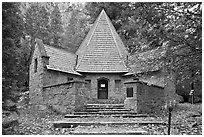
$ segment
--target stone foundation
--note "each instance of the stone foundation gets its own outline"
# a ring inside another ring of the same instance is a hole
[[[57,110],[62,113],[71,113],[76,110],[79,109],[83,109],[87,102],[87,97],[84,95],[86,94],[85,91],[87,91],[84,85],[85,85],[85,82],[77,81],[71,81],[73,82],[69,82],[61,84],[53,85],[49,86],[45,86],[43,89],[43,104],[45,104],[53,109]]]
[[[145,83],[138,83],[137,100],[138,101],[137,105],[138,109],[138,113],[153,113],[162,111],[162,109],[165,104],[165,92],[164,88],[153,86],[146,85]]]

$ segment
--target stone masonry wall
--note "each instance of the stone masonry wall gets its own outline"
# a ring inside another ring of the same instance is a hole
[[[43,80],[44,86],[51,85],[53,85],[57,84],[64,83],[68,82],[69,78],[73,78],[73,80],[77,80],[81,78],[80,76],[75,75],[62,72],[57,71],[49,70],[46,69],[44,72],[44,82]]]
[[[86,90],[84,84],[86,83],[82,82],[74,81],[73,82],[69,82],[62,84],[55,85],[49,86],[45,86],[43,92],[43,96],[44,104],[46,104],[46,106],[50,106],[53,108],[57,109],[62,113],[71,113],[76,110],[79,109],[83,109],[86,104],[86,96],[82,96],[80,95],[84,95]],[[79,94],[80,93],[82,94]]]
[[[144,83],[137,83],[137,107],[138,113],[151,113],[160,112],[165,104],[165,90],[163,88],[152,86],[147,85]]]
[[[46,57],[41,57],[37,45],[36,45],[33,55],[33,57],[31,61],[29,75],[29,93],[30,103],[34,105],[40,105],[38,104],[42,103],[42,95],[43,79],[43,73],[44,69],[43,65],[43,61],[45,58]],[[37,72],[34,72],[34,64],[36,58],[37,60]]]
[[[82,81],[77,81],[75,84],[75,109],[73,110],[77,111],[81,111],[85,110],[85,106],[86,106],[90,98],[89,99],[90,95],[89,97],[90,93],[90,92],[91,91],[86,88],[86,84],[89,84]]]
[[[135,83],[128,83],[130,84],[125,84],[125,88],[126,98],[124,102],[124,107],[127,109],[133,110],[133,111],[137,112],[137,84]],[[133,88],[133,97],[127,97],[127,88]]]
[[[122,77],[118,74],[87,74],[84,80],[91,80],[91,87],[90,98],[88,102],[91,103],[124,103],[124,101],[126,97],[126,93],[124,92],[124,88],[125,88],[123,83],[128,79],[123,77]],[[98,99],[98,85],[97,83],[99,78],[104,78],[108,79],[108,99]],[[115,90],[115,80],[121,80],[121,89],[119,90]]]

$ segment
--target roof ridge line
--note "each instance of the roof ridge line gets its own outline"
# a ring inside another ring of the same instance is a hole
[[[109,17],[106,15],[106,19],[107,19],[108,25],[111,31],[115,43],[118,51],[118,50],[119,54],[120,57],[122,58],[123,65],[125,66],[126,70],[128,71],[128,68],[127,68],[123,59],[122,55],[119,49],[117,42],[116,41],[115,37],[114,36],[112,29],[111,28],[110,24],[109,24],[110,22],[109,21],[110,21]],[[106,14],[106,13],[105,13]],[[108,17],[108,18],[107,17]],[[117,32],[116,33],[117,33]]]
[[[93,33],[92,33],[88,42],[86,45],[88,45],[90,42],[94,33],[97,26],[98,26],[99,20],[101,18],[102,14],[103,11],[102,11],[99,16],[96,23],[94,30],[93,28]],[[86,48],[86,50],[80,60],[77,64],[76,69],[77,71],[77,69],[80,65],[78,64],[80,64],[82,60],[85,55],[85,53],[86,53],[88,48]],[[88,34],[87,33],[87,35],[88,35]],[[80,48],[80,47],[79,46],[79,48]],[[77,48],[77,50],[78,50],[78,49]]]
[[[97,25],[97,24],[94,23],[98,20],[99,20],[100,15],[99,15],[94,22],[92,27],[95,25],[94,31],[95,29]],[[80,45],[75,53],[77,53],[77,51],[83,46],[81,46],[86,37],[85,37],[81,44]],[[87,36],[89,32],[88,32],[86,36]],[[88,30],[91,31],[91,30],[92,29]],[[103,10],[104,10],[104,9],[103,8]],[[101,14],[101,13],[100,12],[100,14]],[[92,36],[92,35],[91,34],[91,36]]]
[[[50,45],[44,44],[44,46],[46,46],[50,48],[51,48],[62,51],[63,52],[69,53],[70,54],[75,55],[75,54],[69,51],[67,51],[67,50],[60,47],[58,47],[60,48],[56,47]]]

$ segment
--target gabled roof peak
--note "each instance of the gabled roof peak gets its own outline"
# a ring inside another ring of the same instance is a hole
[[[128,71],[125,65],[124,60],[128,54],[128,53],[115,29],[106,13],[104,9],[102,9],[102,10],[95,22],[93,26],[89,32],[79,48],[76,53],[79,57],[78,63],[76,69],[77,71],[82,72],[111,72],[109,73],[116,72],[126,72]]]
[[[101,14],[104,13],[106,14],[105,10],[103,8],[101,11]]]

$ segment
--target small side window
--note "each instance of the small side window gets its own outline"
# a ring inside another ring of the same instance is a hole
[[[34,72],[36,73],[37,72],[37,68],[38,64],[37,58],[35,58],[34,63]]]
[[[115,80],[115,91],[120,91],[121,89],[121,80]]]
[[[127,97],[133,97],[133,87],[129,87],[131,88],[127,88]]]

